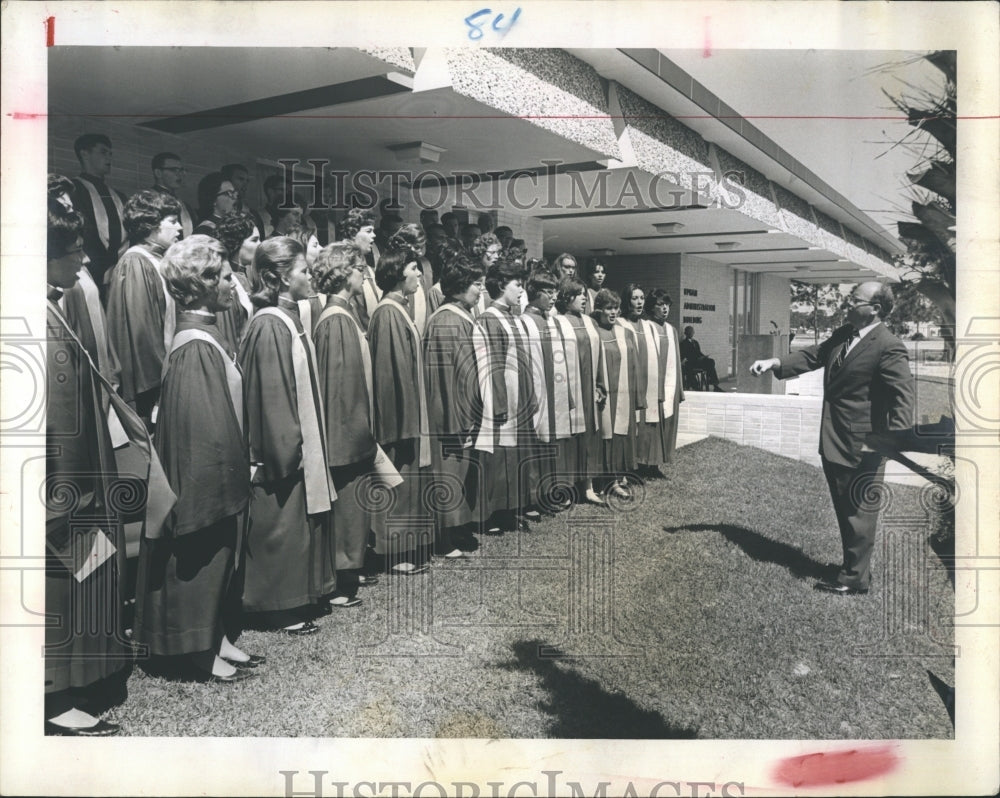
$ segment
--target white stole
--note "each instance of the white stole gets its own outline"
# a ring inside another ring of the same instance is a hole
[[[418,396],[417,395],[419,418],[419,467],[431,466],[431,452],[428,438],[429,428],[428,410],[427,409],[420,334],[417,330],[404,305],[386,294],[380,302],[379,306],[395,307],[406,322],[409,331],[413,337],[414,349],[417,362]]]
[[[671,324],[664,322],[663,326],[665,333],[666,361],[664,381],[664,397],[662,409],[663,418],[667,419],[673,416],[675,399],[677,391],[677,371],[678,365],[676,355],[677,350],[676,333]]]
[[[374,276],[374,272],[370,267],[366,266],[364,271],[363,292],[363,298],[367,315],[370,324],[371,317],[382,298],[383,294],[375,282]]]
[[[310,301],[311,297],[303,300],[297,300],[297,304],[301,321],[305,332],[311,340],[314,327],[312,320],[312,305]],[[325,306],[327,299],[325,294],[318,292],[315,296],[319,301],[322,306]]]
[[[589,340],[590,346],[591,370],[594,380],[594,385],[588,386],[581,385],[581,390],[592,390],[596,396],[596,383],[601,359],[601,350],[602,342],[596,324],[590,316],[581,313],[580,318]],[[573,325],[563,316],[564,329],[568,341],[571,335],[575,346],[576,334]],[[601,412],[594,401],[594,425],[595,429],[600,427]],[[582,369],[580,379],[582,383]],[[584,427],[579,431],[584,431]]]
[[[558,324],[550,315],[538,316],[528,313],[522,322],[531,346],[534,381],[539,408],[536,418],[536,430],[541,441],[548,442],[569,437],[572,433],[571,414],[575,408],[571,386],[569,359],[564,347]],[[552,347],[553,373],[551,386],[545,383],[544,348],[540,328],[526,318],[533,317],[541,322],[548,331]],[[554,428],[550,428],[549,409],[550,403],[554,410]],[[575,338],[574,334],[574,356],[575,352]]]
[[[163,340],[165,353],[169,353],[176,328],[176,303],[169,291],[161,270],[161,261],[156,260],[149,252],[138,244],[127,249],[126,254],[134,253],[145,257],[153,266],[156,273],[159,278],[165,302],[163,321]]]
[[[606,346],[618,345],[620,353],[620,363],[617,386],[617,399],[612,419],[612,402],[609,396],[601,413],[601,420],[602,438],[611,439],[614,434],[627,436],[629,428],[629,415],[628,350],[625,327],[616,324],[613,329],[615,341],[601,341]],[[602,372],[605,384],[611,393],[607,355],[602,359]]]
[[[231,402],[240,430],[243,431],[243,383],[242,376],[234,360],[218,342],[209,334],[203,330],[195,329],[188,329],[180,332],[174,337],[171,348],[164,361],[163,375],[164,379],[169,367],[170,355],[191,341],[198,340],[206,342],[215,347],[222,356],[225,367],[228,388]]]
[[[103,203],[103,199],[100,195],[95,185],[85,178],[81,176],[78,181],[88,192],[94,212],[95,223],[99,238],[106,249],[109,245],[110,237],[110,221]],[[114,253],[115,257],[121,257],[122,251],[127,245],[127,237],[123,226],[124,212],[123,204],[114,189],[108,187],[110,198],[117,212],[122,235],[122,242],[117,253]]]
[[[658,410],[659,398],[659,338],[650,321],[643,319],[638,320],[641,333],[636,332],[631,322],[618,318],[618,323],[638,337],[640,333],[646,341],[646,361],[645,366],[647,376],[645,398],[645,409],[636,411],[638,422],[659,423],[660,419]]]
[[[373,380],[371,355],[367,340],[362,329],[352,314],[344,308],[338,305],[329,305],[323,311],[316,322],[317,328],[322,321],[335,315],[341,315],[347,317],[350,321],[350,326],[355,330],[361,355],[364,377],[369,399],[369,418],[374,419],[373,404]]]
[[[518,352],[513,330],[505,315],[496,308],[491,306],[485,310],[483,314],[490,314],[496,317],[508,337],[508,345],[505,357],[504,374],[507,397],[507,404],[508,414],[507,419],[499,428],[498,442],[500,446],[511,447],[518,445],[517,431],[520,408],[518,407],[519,385]],[[514,322],[522,333],[525,332],[515,317]]]
[[[254,314],[254,308],[249,295],[239,279],[234,275],[233,280],[236,299],[241,306],[247,311],[247,323],[248,325]]]
[[[185,203],[181,199],[177,198],[181,211],[179,220],[182,226],[182,234],[183,238],[187,238],[191,236],[193,232],[194,226],[193,220]]]
[[[567,401],[569,430],[570,436],[586,431],[584,412],[583,390],[579,359],[579,354],[575,330],[563,314],[558,314],[552,318],[561,340],[566,374],[568,395],[573,400],[571,404]],[[591,373],[596,375],[596,362]],[[594,392],[595,386],[591,385],[589,389]],[[595,416],[595,429],[598,420]]]
[[[337,497],[326,461],[325,450],[325,424],[323,420],[323,408],[315,402],[310,367],[315,371],[315,356],[310,338],[304,332],[300,334],[291,318],[274,306],[257,310],[257,316],[266,315],[275,316],[285,324],[292,337],[291,351],[295,381],[297,406],[302,439],[302,455],[307,511],[310,515],[329,511],[333,500]]]

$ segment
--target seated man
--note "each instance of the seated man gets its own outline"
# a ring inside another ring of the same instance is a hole
[[[707,380],[713,391],[722,392],[717,374],[714,360],[704,355],[697,340],[693,336],[694,330],[692,326],[686,326],[683,331],[684,337],[679,343],[686,388],[690,384],[688,380],[690,375],[697,370],[705,371]]]

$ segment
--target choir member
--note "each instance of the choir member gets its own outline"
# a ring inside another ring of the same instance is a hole
[[[435,273],[441,275],[444,264],[460,255],[467,255],[465,249],[457,242],[447,237],[435,248],[429,251],[430,260]],[[428,294],[428,309],[431,314],[445,301],[439,279],[431,288]],[[483,302],[483,296],[472,310],[474,319],[484,307]]]
[[[200,221],[193,232],[197,233],[214,236],[216,228],[223,217],[234,210],[239,196],[232,182],[226,179],[218,172],[214,172],[205,176],[199,183],[197,191]]]
[[[460,221],[457,215],[453,212],[446,212],[440,216],[440,224],[444,227],[449,238],[458,243],[461,243],[460,236]]]
[[[178,309],[177,327],[165,368],[155,440],[156,450],[177,501],[164,529],[154,538],[147,533],[141,538],[134,638],[156,657],[181,657],[194,668],[193,676],[223,683],[238,682],[254,675],[250,670],[262,661],[237,648],[229,641],[240,599],[234,575],[242,532],[239,521],[249,501],[249,460],[243,432],[243,385],[233,349],[221,334],[215,317],[232,303],[233,280],[224,245],[209,236],[195,234],[169,247],[160,267]]]
[[[73,287],[84,264],[83,239],[84,221],[80,214],[55,202],[49,204],[47,233],[46,466],[46,513],[45,610],[50,619],[45,628],[44,670],[45,686],[45,734],[68,736],[109,736],[119,733],[119,725],[98,719],[102,687],[128,664],[130,657],[121,622],[121,596],[119,578],[124,562],[124,534],[107,503],[108,489],[118,477],[101,393],[111,391],[57,304],[62,291]]]
[[[601,375],[608,394],[601,413],[601,425],[603,444],[603,471],[610,478],[609,491],[619,498],[630,498],[625,474],[635,469],[636,410],[644,409],[636,392],[637,378],[637,352],[635,336],[617,322],[621,304],[621,298],[608,289],[601,289],[595,299],[595,310],[593,314],[601,341],[603,358]]]
[[[658,357],[658,384],[660,388],[658,397],[660,413],[659,431],[660,435],[660,449],[651,451],[650,456],[660,458],[649,461],[653,467],[672,462],[676,444],[679,416],[679,403],[684,401],[680,360],[679,337],[676,328],[667,321],[672,298],[662,289],[656,288],[650,291],[647,298],[646,307],[649,323],[657,333]]]
[[[561,253],[554,261],[554,269],[561,278],[573,277],[577,277],[577,260],[571,253]]]
[[[392,499],[389,510],[376,513],[375,531],[376,553],[384,557],[386,570],[392,574],[414,575],[427,572],[426,558],[433,541],[433,520],[429,515],[423,499],[424,476],[420,471],[431,464],[430,442],[427,437],[428,423],[420,336],[405,307],[417,289],[421,278],[416,252],[405,249],[388,251],[380,257],[375,275],[382,297],[371,316],[368,332],[373,368],[373,414],[375,438],[404,481],[391,489]]]
[[[585,313],[593,312],[594,300],[598,291],[604,287],[606,276],[606,269],[604,264],[598,259],[593,259],[589,265],[587,271],[588,286],[587,289],[587,299]]]
[[[619,315],[617,322],[631,333],[637,349],[635,393],[643,399],[637,418],[635,446],[635,457],[640,473],[647,477],[661,475],[656,466],[661,462],[660,420],[661,414],[659,397],[663,387],[659,380],[658,345],[658,333],[643,315],[645,308],[645,292],[638,284],[630,283],[620,292],[625,314]]]
[[[306,635],[319,630],[307,616],[314,605],[334,591],[336,574],[334,542],[330,513],[336,495],[328,468],[322,407],[317,383],[314,350],[300,322],[297,301],[309,297],[311,283],[302,245],[292,239],[283,237],[262,241],[255,254],[252,269],[252,299],[256,309],[243,337],[238,360],[243,370],[247,431],[253,475],[243,601],[244,610],[283,627],[291,635]]]
[[[180,220],[182,228],[181,238],[190,236],[194,229],[194,217],[187,205],[178,195],[185,182],[186,170],[179,156],[171,152],[160,152],[154,156],[151,162],[151,168],[154,179],[153,190],[171,195],[178,201],[180,208]]]
[[[475,255],[473,247],[475,242],[482,234],[477,224],[467,224],[461,226],[461,242],[468,253]]]
[[[436,505],[437,551],[447,559],[459,559],[464,556],[461,546],[462,530],[484,521],[482,500],[485,495],[474,444],[483,445],[478,439],[483,408],[480,385],[488,385],[487,360],[477,358],[475,339],[480,333],[471,314],[483,289],[483,270],[475,261],[463,253],[457,253],[442,266],[440,288],[447,298],[430,318],[423,341],[433,478],[443,482],[439,490],[430,489],[429,494]],[[485,351],[480,337],[480,352]]]
[[[303,212],[300,206],[294,204],[289,206],[279,206],[272,208],[270,216],[273,224],[272,232],[269,237],[291,236],[297,238],[301,236],[292,235],[292,231],[300,228],[309,230],[303,221]]]
[[[218,330],[232,351],[238,351],[242,334],[254,311],[250,296],[250,282],[249,273],[255,252],[261,241],[260,232],[248,210],[230,212],[224,217],[216,228],[215,235],[228,252],[228,260],[233,277],[233,299],[228,308],[217,313]]]
[[[504,250],[508,249],[510,245],[515,239],[513,230],[508,226],[499,226],[493,231],[500,242]]]
[[[250,182],[250,174],[246,167],[239,163],[232,163],[221,166],[219,171],[224,179],[231,182],[238,195],[233,211],[244,211],[249,213],[261,236],[264,237],[264,223],[260,214],[247,203],[247,195]]]
[[[484,477],[492,522],[487,526],[490,531],[509,531],[519,527],[518,512],[534,503],[538,464],[531,459],[536,453],[537,438],[533,427],[537,398],[534,391],[532,369],[524,329],[518,317],[521,305],[523,272],[507,259],[501,259],[487,272],[485,285],[493,302],[477,319],[486,341],[492,397],[492,419],[486,418],[493,437],[493,452],[482,456]]]
[[[325,308],[318,317],[314,334],[319,381],[324,402],[329,466],[338,498],[333,507],[338,591],[330,603],[338,607],[353,607],[361,603],[356,594],[356,587],[378,583],[377,577],[363,574],[366,548],[372,524],[370,515],[362,500],[366,481],[372,478],[377,448],[372,429],[373,374],[368,344],[350,299],[361,291],[365,264],[363,253],[355,244],[337,241],[321,250],[314,267],[313,282],[327,298]]]
[[[559,284],[555,302],[557,313],[555,317],[566,354],[573,406],[570,418],[570,437],[560,443],[560,472],[574,481],[586,500],[592,503],[603,505],[604,501],[593,489],[593,476],[603,471],[603,457],[600,418],[607,397],[601,370],[603,354],[598,329],[592,318],[584,312],[586,300],[586,286],[577,278],[563,278]]]
[[[476,237],[470,246],[470,250],[474,257],[478,259],[485,274],[499,261],[503,251],[499,240],[490,232]],[[488,292],[483,293],[473,315],[477,317],[485,310],[489,303],[489,296]],[[527,301],[523,290],[520,299],[519,311],[523,310]]]
[[[363,251],[366,261],[362,294],[351,299],[363,328],[367,331],[371,316],[382,297],[382,292],[375,279],[375,267],[380,255],[375,245],[374,215],[366,209],[351,208],[340,226],[344,239],[357,245]]]
[[[300,319],[305,330],[311,337],[320,314],[326,306],[327,297],[318,290],[315,279],[313,279],[311,292],[308,298],[299,302]],[[315,232],[300,224],[289,227],[284,234],[296,240],[302,245],[311,276],[314,277],[313,268],[321,250],[318,238]],[[279,210],[279,228],[282,228],[280,212]]]
[[[408,248],[416,254],[421,272],[421,279],[416,292],[410,298],[407,308],[411,318],[419,333],[423,336],[429,314],[428,305],[428,295],[433,285],[431,264],[427,257],[427,239],[421,227],[414,224],[404,224],[395,232],[389,240],[389,247],[399,249]]]
[[[109,337],[120,362],[120,394],[150,426],[155,423],[154,408],[159,397],[163,362],[172,340],[176,324],[174,300],[167,290],[160,268],[161,255],[180,237],[179,206],[174,197],[150,190],[141,190],[127,201],[124,213],[126,230],[132,245],[109,274],[107,318]]]

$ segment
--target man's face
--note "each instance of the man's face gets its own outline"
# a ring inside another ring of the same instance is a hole
[[[163,167],[154,171],[154,176],[158,185],[162,186],[173,192],[175,192],[183,186],[185,177],[186,171],[181,162],[176,159],[169,159],[164,162]]]
[[[103,143],[97,143],[89,152],[85,151],[81,152],[84,169],[89,173],[102,178],[106,177],[110,174],[112,163],[112,149]]]
[[[235,170],[231,176],[230,181],[242,199],[245,195],[246,189],[249,182],[249,173],[245,170]]]
[[[872,304],[871,300],[880,287],[877,283],[863,283],[854,289],[848,301],[848,307],[846,319],[855,329],[859,330],[873,322],[881,309],[879,304]]]

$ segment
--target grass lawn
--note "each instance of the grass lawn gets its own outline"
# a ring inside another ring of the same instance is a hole
[[[954,685],[951,629],[955,598],[945,569],[926,545],[931,522],[915,487],[889,485],[875,558],[873,591],[865,597],[838,597],[814,592],[812,582],[840,560],[840,543],[822,472],[813,466],[711,437],[679,450],[666,478],[649,482],[636,500],[613,511],[585,505],[533,525],[530,532],[480,538],[480,547],[462,562],[436,562],[428,576],[387,580],[363,591],[364,605],[320,619],[321,633],[301,640],[261,630],[244,632],[240,645],[269,659],[256,680],[231,686],[173,682],[133,669],[127,701],[110,713],[129,735],[533,738],[952,738],[952,724],[930,675]]]

